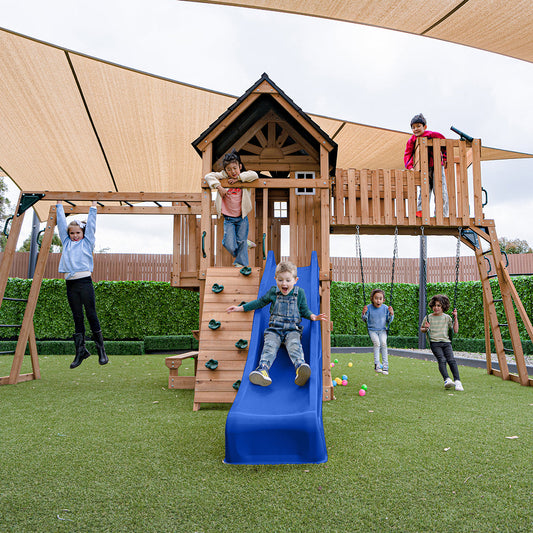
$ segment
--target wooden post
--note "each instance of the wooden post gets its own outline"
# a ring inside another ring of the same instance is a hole
[[[505,380],[509,379],[509,373],[500,328],[498,325],[499,322],[494,303],[494,299],[488,276],[486,271],[482,252],[479,247],[474,249],[483,291],[483,299],[486,304],[486,310],[489,316],[489,320],[491,325],[496,351],[500,368],[499,375]],[[490,337],[488,343],[489,347],[488,349],[487,358],[491,357],[490,341]],[[490,372],[494,374],[499,373],[491,369]]]
[[[356,222],[357,211],[356,190],[356,172],[354,168],[349,168],[347,178],[348,207],[348,216],[349,224],[355,224]]]
[[[331,307],[330,291],[331,281],[321,281],[321,312],[327,314],[328,318],[328,321],[321,321],[322,347],[322,377],[323,381],[322,384],[323,392],[322,397],[324,401],[327,401],[333,399],[333,390],[331,374],[331,324],[330,305]]]
[[[260,255],[261,259],[260,263],[262,268],[264,269],[269,248],[269,241],[270,237],[269,232],[269,227],[268,223],[269,219],[269,192],[268,188],[264,188],[263,191],[263,205],[262,203],[263,211],[262,230],[261,241],[257,243],[257,246],[260,247]]]
[[[378,169],[377,169],[371,171],[371,185],[372,207],[372,220],[374,224],[381,224],[381,212],[380,208],[381,204],[380,197],[379,171]]]
[[[383,172],[384,203],[384,216],[385,224],[389,225],[393,225],[394,205],[392,197],[392,187],[391,170],[386,168]]]
[[[437,138],[432,138],[429,142],[433,147],[433,186],[435,202],[435,216],[437,225],[443,225],[443,196],[441,154],[441,140]]]
[[[449,221],[450,225],[455,224],[457,215],[457,192],[455,184],[455,173],[454,150],[454,140],[446,139],[446,151],[447,157],[446,170],[445,172],[448,191],[449,203]]]
[[[41,244],[41,248],[39,253],[32,283],[29,294],[16,348],[11,370],[8,381],[9,384],[14,384],[18,382],[21,368],[28,340],[33,332],[33,319],[46,264],[47,259],[52,241],[56,220],[56,207],[54,204],[50,209],[45,230]],[[36,375],[40,375],[36,346],[34,338],[30,345],[30,352],[34,369],[33,379],[37,379]]]
[[[181,225],[183,217],[182,215],[173,215],[173,257],[171,277],[171,285],[177,288],[180,284],[181,274],[181,257],[182,255],[180,245],[184,245],[181,242]],[[172,202],[172,205],[178,205],[178,202]]]
[[[472,157],[473,188],[474,200],[474,216],[476,225],[480,225],[482,223],[484,216],[483,214],[482,199],[481,164],[480,163],[481,144],[479,139],[474,139],[471,147]]]
[[[466,141],[459,141],[459,179],[461,183],[461,211],[459,211],[458,217],[463,219],[462,220],[463,225],[468,226],[470,221],[469,210],[469,200],[468,179],[467,168],[466,145]]]
[[[212,264],[211,247],[212,228],[211,217],[211,189],[202,189],[202,207],[201,224],[200,247],[200,264],[199,279],[205,279],[208,266]],[[202,159],[202,171],[204,176],[212,171],[212,144],[209,144],[204,151]]]
[[[368,179],[368,173],[367,169],[361,169],[360,172],[360,192],[361,214],[361,223],[367,225],[365,224],[370,224],[369,214],[369,210]]]

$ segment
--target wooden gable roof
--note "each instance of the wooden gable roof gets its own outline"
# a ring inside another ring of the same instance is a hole
[[[337,144],[299,107],[264,73],[258,81],[253,85],[192,143],[200,155],[211,143],[213,147],[213,168],[220,168],[223,155],[234,147],[239,152],[244,165],[260,171],[283,172],[319,169],[321,145],[329,152],[329,161],[330,173],[334,173],[337,156]]]

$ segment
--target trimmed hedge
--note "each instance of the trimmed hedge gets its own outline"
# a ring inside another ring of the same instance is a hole
[[[148,336],[190,334],[192,330],[199,329],[199,293],[188,290],[172,287],[169,283],[161,282],[129,281],[102,281],[95,283],[97,313],[105,339],[124,340],[142,340]],[[42,285],[34,317],[35,334],[37,339],[70,339],[73,333],[73,320],[66,296],[65,280],[44,279]],[[0,324],[18,324],[22,322],[25,304],[20,302],[4,301],[0,309]],[[16,298],[27,298],[32,280],[9,278],[4,296]],[[18,328],[1,328],[0,339],[17,339]],[[91,330],[86,322],[86,331]]]
[[[105,341],[105,350],[108,355],[145,355],[144,341]],[[75,346],[73,341],[57,340],[52,341],[37,341],[37,352],[41,355],[75,355]],[[18,341],[0,341],[0,351],[14,351]],[[87,340],[86,344],[87,348],[91,354],[96,354],[97,352],[94,342]],[[29,349],[27,345],[25,354],[29,356]]]
[[[169,283],[141,281],[102,281],[95,284],[97,310],[107,346],[108,339],[119,341],[140,341],[145,351],[167,351],[197,348],[197,341],[191,337],[191,331],[199,329],[199,293],[173,287]],[[360,316],[365,303],[369,303],[370,293],[375,288],[384,289],[387,303],[390,296],[390,283],[365,283],[365,302],[362,283],[333,282],[331,286],[331,318],[336,346],[349,346],[368,345],[366,326]],[[71,339],[73,331],[72,316],[68,305],[64,280],[44,279],[42,285],[34,319],[36,337],[41,341],[63,339]],[[481,282],[460,282],[457,288],[457,306],[459,314],[460,337],[454,338],[454,348],[463,351],[484,351],[484,348],[459,348],[461,341],[474,341],[471,347],[484,340],[484,323]],[[419,285],[396,283],[393,292],[394,320],[390,326],[390,347],[413,347],[410,340],[418,337],[418,307]],[[514,284],[528,315],[533,317],[533,276],[512,277]],[[0,309],[0,324],[21,324],[25,305],[18,302],[4,301]],[[27,298],[32,280],[9,278],[5,297]],[[427,292],[429,296],[444,292],[453,300],[455,283],[428,283]],[[0,340],[17,340],[18,328],[0,328]],[[530,339],[517,313],[521,339]],[[502,305],[497,303],[499,322],[507,322]],[[500,294],[497,280],[491,281],[495,300]],[[531,342],[524,340],[524,350],[529,353]],[[502,332],[504,339],[509,339],[509,332],[505,328]],[[349,341],[346,337],[357,337]]]
[[[147,336],[144,340],[144,348],[146,353],[155,352],[161,352],[183,350],[198,350],[198,341],[190,335],[175,335],[173,336]]]

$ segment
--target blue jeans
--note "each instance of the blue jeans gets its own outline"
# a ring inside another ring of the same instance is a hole
[[[240,264],[244,266],[249,266],[248,255],[248,247],[247,242],[248,238],[249,224],[248,217],[231,217],[224,215],[224,234],[222,244],[226,249],[235,259],[233,264]]]
[[[301,343],[301,333],[297,330],[291,330],[287,331],[279,330],[275,330],[269,328],[265,331],[264,338],[264,345],[259,364],[264,365],[269,369],[276,358],[279,349],[282,343],[284,343],[289,356],[295,367],[305,362],[304,354]]]
[[[296,286],[291,294],[287,295],[283,295],[278,291],[275,302],[271,305],[269,325],[264,334],[264,345],[260,360],[260,364],[270,368],[276,357],[281,344],[284,343],[289,356],[295,367],[305,362],[301,341],[302,328],[300,324],[301,320],[297,302],[298,293],[300,288]]]
[[[368,332],[370,337],[373,344],[374,358],[374,364],[379,366],[380,362],[380,351],[381,351],[383,370],[388,372],[388,359],[387,336],[387,331],[383,330],[375,331],[369,330]]]

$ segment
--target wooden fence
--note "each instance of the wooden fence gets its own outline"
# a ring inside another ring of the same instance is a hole
[[[172,254],[125,254],[101,253],[94,256],[93,281],[108,280],[136,280],[170,282],[172,263]],[[440,258],[428,258],[427,271],[428,282],[446,282],[455,281],[456,257],[442,257]],[[392,258],[363,258],[363,272],[365,282],[390,282],[392,271]],[[332,257],[333,281],[361,282],[360,264],[358,258]],[[394,281],[400,283],[419,283],[419,260],[415,258],[396,258]],[[509,274],[533,274],[533,254],[510,254],[508,268]],[[460,258],[459,281],[476,281],[480,279],[474,256],[466,256]],[[16,252],[10,277],[27,278],[29,252]],[[58,272],[60,253],[51,253],[47,262],[44,278],[61,278]],[[495,274],[493,265],[490,274]],[[0,251],[0,261],[3,255]]]

